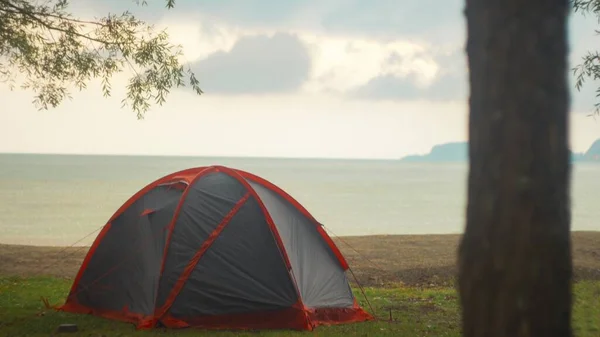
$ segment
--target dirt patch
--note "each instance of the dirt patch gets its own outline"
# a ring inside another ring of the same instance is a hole
[[[0,275],[7,276],[43,276],[47,275],[71,278],[75,276],[89,248],[90,247],[77,247],[71,248],[13,245],[8,245],[0,244]]]
[[[457,271],[456,266],[456,257],[460,235],[419,235],[405,236],[395,235],[393,236],[378,236],[346,237],[334,239],[351,266],[357,278],[361,284],[381,286],[401,283],[426,287],[454,284]],[[574,275],[576,280],[600,280],[600,232],[572,232]]]
[[[458,235],[388,235],[333,238],[348,261],[356,278],[362,285],[377,286],[396,285],[400,283],[415,286],[437,286],[453,284],[456,273],[455,262],[459,239]],[[89,247],[79,247],[69,248],[8,245],[0,244],[0,276],[28,276],[47,275],[70,278],[75,276]],[[583,279],[600,280],[600,232],[574,232],[572,236],[575,279]]]

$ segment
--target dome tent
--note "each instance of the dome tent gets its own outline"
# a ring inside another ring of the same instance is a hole
[[[349,266],[340,251],[318,222],[294,199],[275,185],[250,173],[221,166],[212,166],[188,169],[168,175],[148,185],[129,199],[109,220],[97,237],[84,260],[61,311],[85,313],[133,323],[140,329],[150,329],[160,325],[170,328],[189,327],[236,329],[287,328],[311,331],[315,326],[365,321],[374,319],[357,304],[345,273]]]

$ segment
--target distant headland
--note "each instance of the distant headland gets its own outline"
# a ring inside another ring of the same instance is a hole
[[[400,161],[407,162],[464,162],[468,161],[468,142],[450,142],[452,143],[447,143],[435,145],[429,153],[424,155],[411,155],[401,158]],[[585,153],[571,153],[571,158],[573,162],[596,162],[600,163],[600,139],[597,139]]]

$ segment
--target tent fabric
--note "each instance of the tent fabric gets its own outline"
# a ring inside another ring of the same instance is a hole
[[[293,272],[304,304],[309,308],[330,307],[352,307],[354,298],[344,271],[335,256],[321,238],[315,226],[293,206],[276,193],[257,183],[250,183],[260,197],[276,225],[285,247],[290,257]]]
[[[140,329],[150,329],[160,326],[171,328],[195,327],[221,329],[284,328],[310,330],[317,326],[373,320],[372,316],[362,309],[353,295],[346,274],[348,266],[342,254],[314,217],[287,193],[266,180],[247,172],[220,166],[192,168],[168,175],[148,185],[133,196],[118,209],[103,228],[89,250],[74,281],[66,301],[60,310],[77,313],[85,313],[133,323]]]

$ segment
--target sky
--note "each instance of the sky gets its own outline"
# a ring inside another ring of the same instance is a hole
[[[173,42],[184,46],[185,61],[195,71],[205,95],[197,96],[189,89],[175,89],[162,107],[156,106],[140,121],[133,111],[121,107],[127,77],[119,75],[113,79],[113,98],[103,98],[98,83],[92,83],[86,91],[72,93],[73,98],[53,109],[40,111],[32,104],[33,92],[10,89],[0,82],[3,107],[0,111],[0,152],[154,155],[235,156],[388,159],[428,152],[434,144],[467,140],[468,92],[466,57],[464,53],[465,21],[462,13],[464,0],[391,0],[369,1],[347,0],[178,0],[174,9],[166,10],[162,0],[149,0],[151,6],[140,8],[132,2],[120,0],[95,1],[72,0],[72,11],[83,19],[128,9],[161,28],[166,28]],[[595,82],[580,91],[571,90],[571,148],[577,152],[585,151],[600,134],[600,122],[588,116],[595,101]],[[574,66],[589,48],[597,45],[596,20],[573,13],[569,23],[570,63]]]

